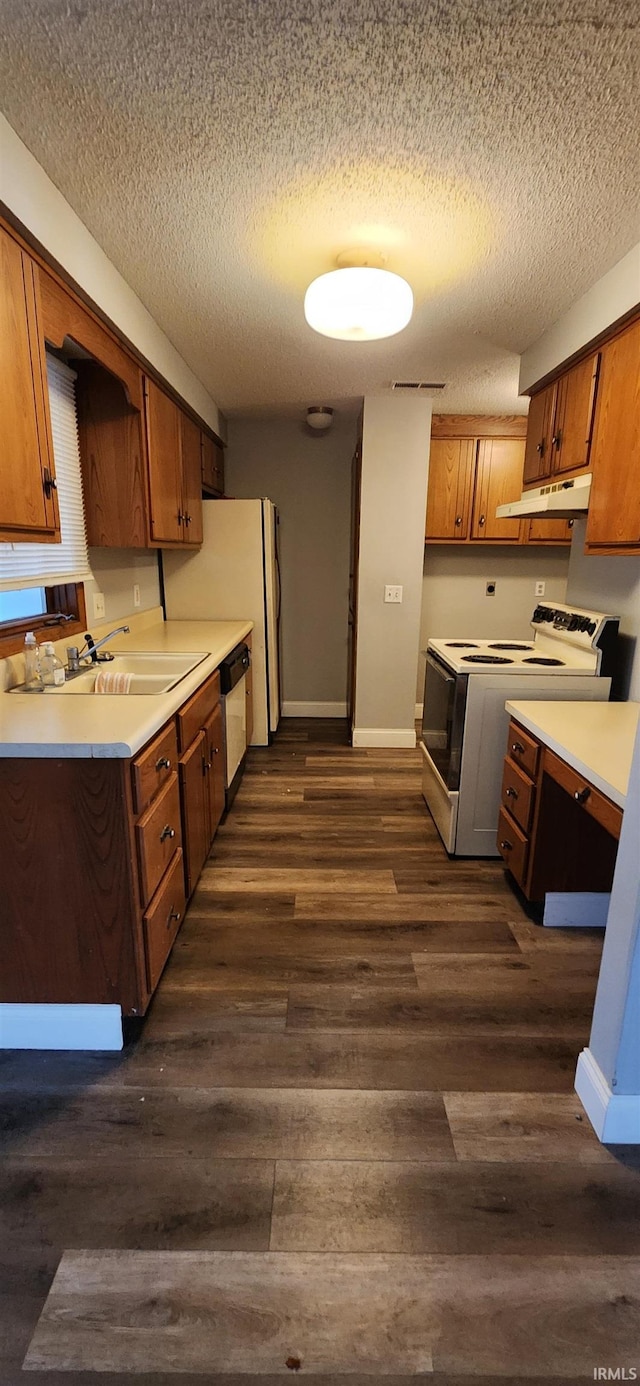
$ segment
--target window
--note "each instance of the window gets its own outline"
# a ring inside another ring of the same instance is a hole
[[[0,659],[22,649],[26,631],[32,629],[45,638],[56,640],[84,630],[86,619],[82,579],[91,576],[88,563],[83,505],[75,394],[75,373],[47,351],[47,369],[51,422],[61,528],[61,543],[0,543]]]
[[[46,612],[46,591],[44,587],[38,587],[14,590],[0,591],[0,623],[11,621],[32,616],[37,617]]]
[[[75,394],[75,372],[47,351],[47,371],[52,434],[61,530],[61,543],[0,543],[0,592],[29,587],[41,588],[48,582],[59,584],[73,582],[90,577],[86,541]]]

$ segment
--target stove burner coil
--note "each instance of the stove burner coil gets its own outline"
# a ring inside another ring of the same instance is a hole
[[[465,641],[450,641],[445,643],[447,648],[472,649],[478,649],[479,647],[477,643]]]
[[[547,666],[563,666],[565,661],[555,658],[551,658],[536,656],[535,656],[524,659],[523,663]]]
[[[496,642],[489,643],[489,648],[495,650],[524,651],[530,651],[533,647],[531,643],[518,643]]]
[[[513,664],[513,660],[503,656],[479,654],[480,655],[467,655],[462,657],[463,661],[483,664],[502,665]]]

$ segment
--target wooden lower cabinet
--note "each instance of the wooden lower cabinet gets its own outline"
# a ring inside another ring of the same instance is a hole
[[[543,900],[547,892],[607,892],[611,889],[622,819],[622,811],[559,757],[537,741],[516,722],[511,721],[503,775],[497,844],[506,865],[527,898],[533,901]]]
[[[224,766],[219,678],[216,672],[133,759],[0,759],[0,897],[2,916],[3,959],[0,971],[0,1003],[118,1003],[126,1016],[145,1013],[184,916],[186,901],[195,887],[224,808]],[[188,746],[179,738],[187,731],[192,734]]]

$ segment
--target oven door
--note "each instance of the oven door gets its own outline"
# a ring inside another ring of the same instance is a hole
[[[455,674],[431,652],[427,650],[422,731],[422,739],[437,770],[446,788],[457,791],[459,787],[468,676]]]

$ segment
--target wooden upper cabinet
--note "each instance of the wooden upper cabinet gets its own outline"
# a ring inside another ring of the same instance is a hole
[[[538,486],[558,475],[572,475],[588,469],[601,354],[598,352],[579,362],[550,385],[532,395],[529,412],[523,478],[525,486]]]
[[[0,228],[0,412],[2,437],[0,459],[0,540],[12,542],[25,541],[60,542],[60,535],[44,346],[37,267],[12,237]]]
[[[42,328],[46,342],[60,349],[67,337],[85,349],[93,359],[123,382],[129,403],[141,412],[143,407],[142,378],[138,364],[102,323],[67,288],[40,268],[39,275],[42,303]]]
[[[531,519],[525,522],[525,530],[526,542],[530,544],[570,544],[574,522],[573,519]]]
[[[201,544],[203,537],[202,510],[202,472],[201,429],[182,411],[180,416],[181,434],[181,451],[182,471],[184,540],[191,544]]]
[[[521,521],[517,519],[498,519],[495,512],[498,506],[518,498],[521,492],[524,452],[524,440],[505,438],[479,440],[478,449],[478,459],[471,532],[471,540],[482,540],[486,542],[521,542]]]
[[[586,532],[586,551],[638,552],[640,548],[640,318],[621,333],[602,346],[600,373],[591,455],[593,476]]]
[[[202,487],[207,491],[220,496],[224,495],[224,454],[222,446],[215,441],[212,437],[203,431],[202,436]]]
[[[429,473],[425,536],[427,540],[466,540],[469,535],[470,504],[476,446],[475,440],[462,438],[454,439],[431,439],[429,462]]]
[[[145,377],[145,408],[149,478],[151,538],[156,542],[181,543],[184,537],[181,448],[181,412],[173,400],[150,379]]]
[[[524,486],[537,486],[543,478],[550,475],[551,461],[551,444],[556,391],[555,383],[532,395],[528,417],[523,476]]]
[[[122,381],[95,362],[82,360],[75,363],[79,437],[87,537],[88,545],[124,548],[133,547],[142,548],[148,545],[147,493],[141,413],[130,404]]]
[[[551,442],[551,475],[573,473],[586,470],[589,466],[593,423],[601,353],[597,353],[578,363],[558,379]]]

